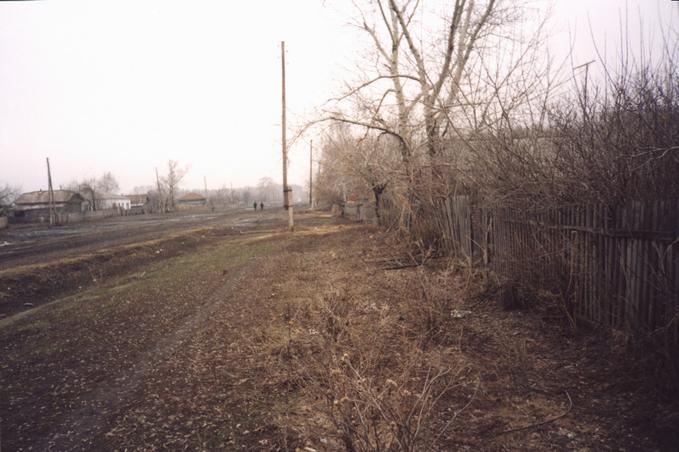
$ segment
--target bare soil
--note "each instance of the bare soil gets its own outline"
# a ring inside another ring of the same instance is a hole
[[[10,245],[0,248],[0,318],[47,303],[67,294],[76,293],[109,277],[128,273],[147,264],[194,250],[221,237],[269,227],[275,222],[276,209],[265,212],[231,211],[212,213],[189,210],[167,215],[147,215],[119,217],[86,223],[79,223],[50,229],[45,225],[22,225],[3,232],[0,239],[12,241]]]
[[[162,242],[139,244],[140,249],[111,248],[98,263],[95,256],[71,256],[48,267],[49,280],[76,271],[73,266],[114,268],[77,291],[78,280],[65,278],[67,289],[50,288],[47,280],[34,280],[37,266],[13,270],[19,283],[21,270],[34,289],[14,298],[17,303],[54,290],[63,294],[49,303],[0,319],[0,425],[3,450],[93,450],[156,449],[253,450],[337,449],[338,442],[307,427],[321,416],[323,400],[312,400],[307,388],[291,385],[270,346],[279,332],[296,327],[287,312],[292,304],[299,306],[331,290],[370,305],[390,306],[392,310],[417,301],[417,285],[423,276],[449,268],[449,261],[438,260],[428,266],[386,270],[383,262],[406,251],[396,238],[368,226],[337,224],[328,217],[304,213],[294,234],[284,231],[285,216],[273,213],[270,221],[257,227],[227,228],[185,232]],[[674,450],[679,442],[679,408],[654,390],[651,380],[607,344],[611,343],[594,332],[571,332],[543,310],[504,311],[492,294],[469,295],[469,286],[478,283],[463,271],[453,272],[444,288],[450,295],[450,307],[466,314],[447,317],[443,334],[427,347],[440,347],[455,367],[465,368],[465,379],[440,400],[427,431],[443,431],[436,448],[443,450]]]
[[[97,252],[101,249],[144,242],[180,232],[203,228],[228,225],[236,227],[247,226],[251,223],[265,221],[276,209],[260,212],[233,208],[213,210],[197,207],[164,214],[118,216],[51,227],[46,224],[29,224],[11,225],[9,229],[0,230],[0,270],[25,265],[39,263],[54,259],[62,259],[68,256],[81,255],[87,252]]]

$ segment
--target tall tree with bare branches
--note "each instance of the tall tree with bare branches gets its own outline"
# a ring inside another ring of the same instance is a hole
[[[18,187],[11,186],[6,184],[0,186],[0,216],[7,210],[9,210],[9,206],[14,202],[15,198],[19,195],[20,191]]]
[[[331,111],[330,119],[362,126],[394,137],[398,140],[402,161],[409,163],[414,152],[421,146],[431,158],[440,155],[442,127],[446,124],[449,107],[459,101],[462,76],[473,54],[491,32],[498,29],[511,17],[501,0],[489,0],[482,2],[471,0],[452,0],[446,3],[441,11],[430,11],[418,0],[373,0],[357,5],[358,18],[354,24],[369,36],[374,49],[374,74],[348,88],[346,93],[337,99],[337,108]],[[353,100],[353,111],[342,110],[340,103]],[[438,29],[429,30],[432,23],[439,23]],[[426,21],[427,31],[421,25]]]
[[[179,168],[179,162],[174,160],[168,160],[168,170],[167,175],[162,178],[163,182],[167,186],[169,206],[174,209],[175,205],[175,198],[178,187],[184,177],[188,173],[188,168]]]

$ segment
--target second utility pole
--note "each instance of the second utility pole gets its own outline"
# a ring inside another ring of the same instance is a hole
[[[56,225],[57,221],[55,208],[54,203],[55,203],[52,182],[50,165],[49,158],[46,158],[47,165],[48,179],[48,191],[49,213],[49,226],[51,227]]]
[[[312,182],[312,176],[313,154],[313,140],[310,140],[310,158],[309,179],[309,207],[313,209],[313,199],[312,192],[313,194],[312,187],[313,189]]]
[[[285,70],[285,42],[281,40],[282,79],[282,142],[283,176],[283,184],[284,206],[288,211],[288,226],[290,231],[294,230],[293,208],[291,196],[291,188],[288,187],[287,178],[287,154],[286,131],[286,93]]]
[[[158,199],[158,204],[159,202],[158,208],[160,213],[164,213],[164,204],[162,196],[161,187],[159,179],[157,167],[156,166],[155,171],[157,181]]]

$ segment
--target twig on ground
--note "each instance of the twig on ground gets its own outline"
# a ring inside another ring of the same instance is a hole
[[[433,441],[432,446],[437,443],[439,439],[445,432],[448,428],[457,418],[461,413],[467,409],[476,398],[476,396],[480,387],[480,382],[481,382],[480,378],[477,378],[477,383],[474,391],[465,405],[461,409],[457,410],[453,416],[444,426],[439,432]]]
[[[568,392],[564,391],[567,397],[569,402],[569,406],[566,411],[561,414],[538,423],[512,429],[502,431],[497,433],[492,436],[496,437],[506,434],[513,433],[521,431],[539,427],[555,421],[564,417],[569,414],[573,406],[572,400]]]
[[[383,270],[398,270],[408,268],[417,267],[421,266],[421,264],[415,263],[411,264],[407,264],[397,265],[389,267],[385,267],[381,269]]]

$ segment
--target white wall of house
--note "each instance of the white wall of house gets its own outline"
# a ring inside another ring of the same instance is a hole
[[[131,202],[129,198],[121,197],[114,197],[110,198],[103,198],[97,199],[97,208],[101,210],[112,209],[116,209],[129,210],[131,207]]]

